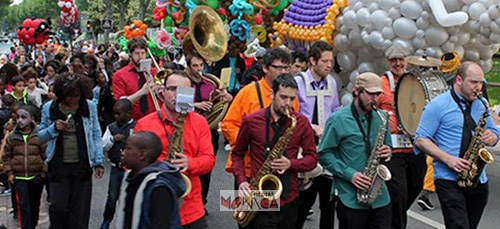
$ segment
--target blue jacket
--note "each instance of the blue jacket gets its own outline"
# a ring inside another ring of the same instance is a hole
[[[101,135],[101,131],[98,118],[96,105],[92,101],[88,100],[86,101],[87,107],[85,108],[88,112],[88,115],[82,117],[85,138],[89,163],[90,167],[102,166],[104,157]],[[46,158],[45,162],[48,163],[53,159],[55,153],[56,143],[59,133],[55,128],[55,120],[52,116],[51,108],[54,109],[52,105],[54,101],[50,101],[42,106],[42,118],[38,135],[39,139],[43,141],[48,141],[46,152]]]
[[[151,228],[150,216],[151,198],[154,189],[160,187],[165,187],[169,192],[171,199],[176,200],[181,197],[185,190],[185,185],[179,169],[168,163],[158,161],[142,169],[137,174],[148,174],[141,183],[134,197],[133,209],[134,209],[131,222],[132,223],[131,228],[136,228],[143,229]],[[127,193],[126,191],[129,181],[129,176],[131,171],[127,171],[124,176],[122,183],[119,204],[118,202],[117,219],[117,228],[123,228],[124,226],[126,198]],[[169,206],[165,206],[165,208],[170,208],[172,213],[169,228],[182,228],[180,221],[179,209],[180,203],[177,201],[173,201]]]

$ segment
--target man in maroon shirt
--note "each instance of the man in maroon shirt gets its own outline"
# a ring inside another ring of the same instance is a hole
[[[249,193],[257,188],[251,186],[244,173],[244,156],[247,151],[251,151],[251,179],[255,179],[258,172],[281,135],[290,127],[291,121],[285,114],[285,110],[289,110],[290,114],[296,117],[297,121],[295,130],[288,143],[281,157],[272,161],[271,168],[275,171],[279,170],[281,174],[275,173],[280,179],[283,185],[283,192],[280,198],[280,211],[264,211],[258,212],[255,218],[250,223],[247,228],[262,228],[271,226],[273,228],[294,228],[296,223],[296,217],[298,210],[298,182],[297,173],[313,170],[318,160],[314,138],[314,132],[305,116],[292,110],[293,103],[298,94],[298,85],[291,74],[282,74],[272,82],[273,98],[271,105],[247,116],[243,122],[232,155],[233,165],[232,169],[241,193]],[[300,148],[302,152],[303,158],[299,159],[297,157]]]
[[[118,100],[122,98],[126,98],[133,104],[132,117],[134,120],[138,120],[151,112],[155,111],[155,107],[151,96],[149,93],[149,88],[154,91],[157,91],[160,85],[155,85],[153,81],[149,83],[144,73],[138,71],[141,60],[146,59],[147,45],[143,38],[134,38],[129,42],[128,47],[130,58],[129,64],[116,72],[113,77],[112,87],[115,100]],[[151,72],[154,76],[155,71]]]

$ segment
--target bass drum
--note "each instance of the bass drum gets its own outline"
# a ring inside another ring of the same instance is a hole
[[[412,70],[402,75],[397,85],[395,95],[395,104],[398,122],[405,133],[414,138],[421,117],[424,106],[435,97],[449,90],[449,87],[439,71],[433,70],[424,71],[420,70]]]

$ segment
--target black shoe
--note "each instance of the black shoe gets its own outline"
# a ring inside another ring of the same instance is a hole
[[[427,196],[423,195],[421,196],[420,196],[417,202],[417,203],[422,209],[423,210],[434,210],[435,208],[432,204]]]

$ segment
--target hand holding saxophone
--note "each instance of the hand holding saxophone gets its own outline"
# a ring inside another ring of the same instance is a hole
[[[352,179],[351,178],[351,183],[358,189],[365,191],[368,191],[372,183],[372,181],[369,177],[365,175],[361,172],[356,172],[355,174],[354,172]]]
[[[498,141],[498,136],[495,134],[490,130],[485,130],[485,131],[482,136],[481,139],[485,145],[492,146]]]
[[[238,190],[238,194],[241,198],[242,197],[246,198],[251,195],[251,190],[249,182],[244,182],[240,184]]]
[[[189,163],[188,159],[186,155],[182,153],[177,153],[176,151],[175,156],[176,159],[172,160],[171,163],[181,169],[181,172],[185,172],[188,168]]]
[[[467,171],[470,170],[470,162],[464,158],[452,156],[450,155],[448,160],[445,162],[449,168],[453,169],[454,171],[459,173],[463,171]]]
[[[385,162],[389,162],[391,158],[390,159],[391,153],[391,149],[390,147],[386,145],[383,145],[381,146],[377,149],[378,153],[381,158],[385,158]]]
[[[271,163],[271,167],[272,169],[277,171],[279,174],[283,174],[286,170],[290,168],[291,164],[290,160],[287,158],[283,156],[279,157],[281,158],[274,159]]]

